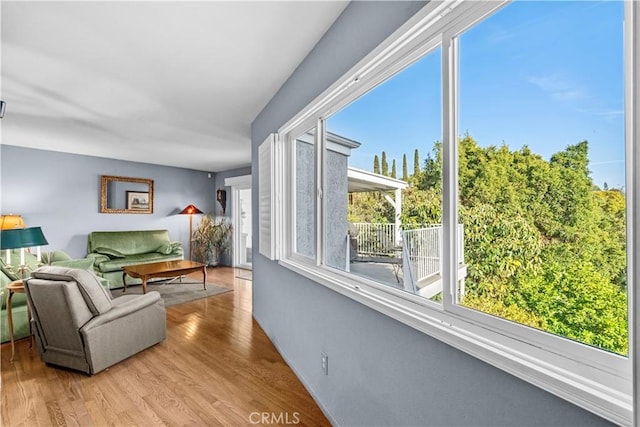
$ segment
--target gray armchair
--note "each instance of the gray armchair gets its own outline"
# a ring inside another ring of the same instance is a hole
[[[36,339],[37,349],[43,362],[66,367],[92,374],[99,372],[165,339],[166,335],[166,316],[164,303],[158,292],[152,291],[144,295],[126,295],[112,299],[109,291],[104,288],[95,274],[86,270],[61,267],[46,266],[33,271],[25,284],[28,303],[32,314],[32,329]]]

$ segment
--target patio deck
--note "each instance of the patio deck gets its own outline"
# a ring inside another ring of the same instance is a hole
[[[352,259],[349,266],[350,273],[358,275],[395,288],[404,290],[428,298],[433,298],[442,291],[441,259],[442,241],[442,225],[434,225],[401,232],[401,244],[394,244],[394,224],[353,223],[355,231],[348,241],[352,251]],[[464,258],[463,226],[459,224],[458,245],[459,271],[458,276],[460,281],[459,290],[464,295],[464,279],[467,274]]]
[[[359,276],[368,278],[380,283],[399,289],[403,289],[403,273],[401,267],[397,271],[397,279],[394,267],[391,263],[385,262],[386,263],[365,260],[361,261],[356,260],[350,263],[350,272]]]

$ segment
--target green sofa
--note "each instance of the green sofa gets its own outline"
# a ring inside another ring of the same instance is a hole
[[[123,287],[123,266],[183,259],[183,250],[182,243],[170,240],[168,230],[141,230],[139,231],[98,231],[90,233],[88,237],[88,258],[94,260],[94,270],[98,276],[108,279],[110,289]],[[142,281],[126,276],[127,285],[140,283]]]
[[[12,298],[12,310],[14,326],[14,338],[17,339],[27,337],[29,333],[29,323],[27,317],[27,310],[25,294],[21,293],[15,293]],[[42,257],[42,264],[91,270],[93,266],[93,259],[72,259],[65,253],[61,251],[55,251],[53,252],[43,252]],[[18,269],[20,262],[20,250],[11,250],[11,266],[6,265],[6,251],[0,252],[0,289],[4,289],[9,283],[22,278]],[[0,322],[1,327],[0,332],[0,342],[6,342],[10,340],[6,306],[8,291],[5,291],[1,301]],[[26,276],[29,276],[30,272],[37,268],[38,264],[36,256],[27,252],[25,254],[25,264],[27,267]]]

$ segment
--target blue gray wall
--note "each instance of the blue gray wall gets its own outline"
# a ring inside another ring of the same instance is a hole
[[[253,315],[333,422],[342,425],[499,426],[543,425],[548,426],[574,426],[607,425],[606,421],[567,402],[480,361],[288,270],[258,254],[254,248]],[[252,124],[253,170],[257,171],[257,146],[368,53],[423,6],[423,2],[373,2],[353,1]],[[329,375],[325,377],[320,368],[320,356],[323,351],[329,355]],[[253,207],[257,210],[257,191],[253,191]],[[253,188],[258,190],[257,173],[254,173]],[[258,249],[257,232],[252,246]],[[252,226],[257,230],[257,215]]]
[[[12,213],[21,214],[28,226],[41,226],[49,245],[42,250],[63,250],[73,257],[85,257],[87,248],[87,236],[91,231],[110,230],[168,229],[172,239],[182,241],[187,255],[189,244],[189,224],[187,216],[177,213],[189,204],[194,204],[206,213],[213,212],[215,205],[215,174],[200,171],[49,151],[0,145],[0,210],[3,214]],[[100,201],[100,175],[111,175],[152,179],[154,183],[154,214],[103,214],[99,213]],[[198,222],[198,216],[194,216],[194,228]]]

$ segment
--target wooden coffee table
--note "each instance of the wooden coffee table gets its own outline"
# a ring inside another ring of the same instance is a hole
[[[176,260],[174,261],[168,261],[144,264],[131,265],[123,267],[123,281],[124,287],[123,292],[126,291],[126,283],[125,279],[127,274],[132,277],[142,279],[143,293],[146,294],[147,288],[147,281],[152,278],[165,277],[178,277],[193,272],[202,271],[203,275],[203,286],[206,291],[206,265],[201,263],[187,260]]]

